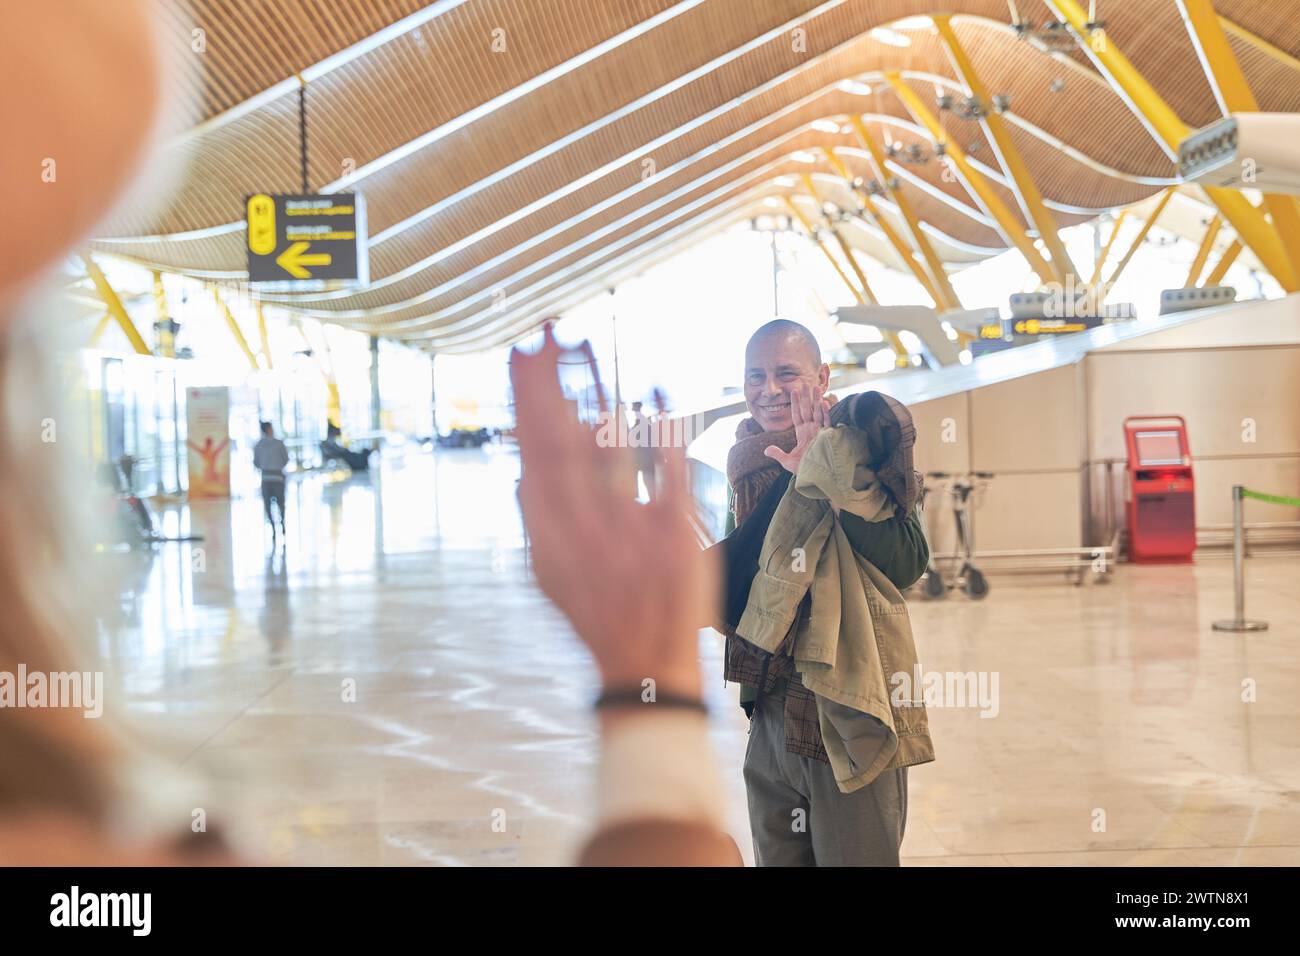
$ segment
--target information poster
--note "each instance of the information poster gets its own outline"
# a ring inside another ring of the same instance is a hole
[[[228,498],[230,494],[229,396],[226,387],[187,388],[187,450],[190,498]]]

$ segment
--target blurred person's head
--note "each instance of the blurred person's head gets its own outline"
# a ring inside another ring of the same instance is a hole
[[[788,320],[777,319],[762,325],[751,337],[745,350],[744,391],[747,408],[754,419],[765,432],[780,431],[793,426],[790,391],[804,385],[826,388],[829,380],[829,366],[822,362],[819,345],[811,332],[802,325]]]
[[[260,424],[260,429],[262,434],[267,437],[273,437],[273,427],[271,422],[267,421],[262,421]]]
[[[46,271],[108,213],[139,171],[161,108],[163,70],[150,17],[152,5],[140,0],[62,0],[58,3],[6,3],[0,49],[0,203],[9,224],[0,237],[0,317],[10,318],[10,308]]]
[[[32,674],[85,672],[84,659],[75,645],[94,635],[80,579],[91,578],[88,554],[69,545],[63,531],[75,513],[76,496],[62,482],[71,469],[61,457],[72,436],[67,422],[48,417],[58,394],[47,387],[58,378],[57,360],[43,351],[61,315],[43,316],[44,323],[21,322],[45,276],[111,209],[138,174],[158,120],[164,85],[151,4],[143,0],[61,0],[56,4],[8,3],[0,41],[0,201],[9,227],[0,231],[0,507],[0,604],[5,610],[0,632],[0,666],[12,693],[28,695]],[[81,709],[48,706],[16,707],[12,697],[0,714],[0,817],[23,810],[69,813],[93,822],[103,819],[113,788],[109,736]],[[18,686],[17,675],[26,672],[29,687]]]

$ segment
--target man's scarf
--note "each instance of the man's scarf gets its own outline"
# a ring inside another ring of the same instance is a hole
[[[794,427],[774,432],[765,432],[754,418],[748,417],[739,423],[736,434],[737,441],[728,454],[727,477],[733,492],[733,508],[737,526],[742,523],[762,495],[780,475],[783,469],[779,462],[763,454],[766,448],[775,444],[788,454],[794,448],[796,441]]]
[[[871,468],[892,496],[901,514],[910,513],[919,497],[920,477],[913,469],[914,423],[905,405],[882,393],[871,391],[850,396],[832,406],[829,419],[831,425],[849,424],[867,433]],[[727,477],[733,492],[733,510],[739,527],[762,495],[781,475],[782,465],[763,454],[766,448],[775,444],[788,454],[796,444],[794,427],[774,432],[764,432],[753,417],[741,421],[737,429],[737,441],[728,454]]]

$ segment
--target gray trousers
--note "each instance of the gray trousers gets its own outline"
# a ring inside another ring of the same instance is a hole
[[[900,866],[899,853],[905,827],[907,802],[907,767],[884,771],[870,784],[848,795],[840,792],[829,763],[785,751],[782,698],[763,697],[755,709],[744,762],[744,771],[755,862],[759,866]]]

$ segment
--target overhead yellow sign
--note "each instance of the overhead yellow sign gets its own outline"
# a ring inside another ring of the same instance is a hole
[[[1100,323],[1083,320],[1073,322],[1062,319],[1029,319],[1015,322],[1013,329],[1015,333],[1028,335],[1059,334],[1083,331]]]
[[[365,227],[364,208],[360,194],[292,195],[260,193],[246,197],[248,270],[250,283],[300,289],[363,285],[368,282],[368,258],[364,239]]]

